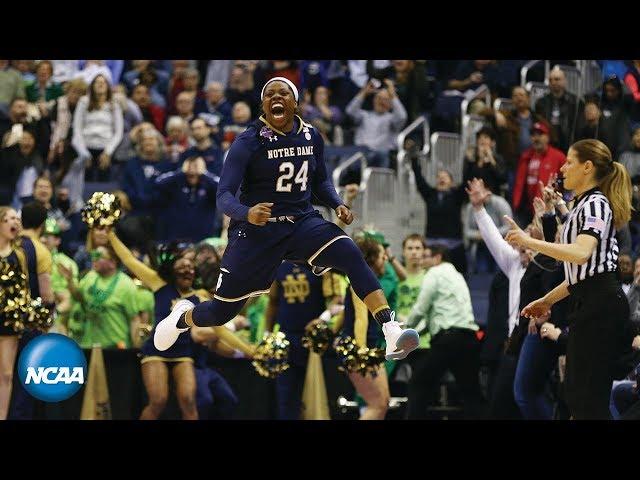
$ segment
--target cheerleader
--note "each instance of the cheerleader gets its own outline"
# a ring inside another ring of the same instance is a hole
[[[20,332],[14,331],[12,327],[4,323],[8,320],[0,310],[0,420],[5,420],[7,417],[12,390],[13,375]],[[18,236],[21,229],[21,223],[16,211],[12,208],[5,206],[0,206],[0,261],[9,263],[16,274],[27,273],[26,257],[18,245]],[[0,309],[5,306],[0,305]]]
[[[143,380],[150,401],[143,410],[140,419],[158,419],[165,407],[169,392],[169,373],[170,369],[175,382],[178,402],[184,419],[197,420],[199,415],[196,406],[196,377],[194,369],[194,355],[198,353],[194,343],[210,343],[223,338],[228,345],[223,354],[232,346],[243,352],[244,355],[251,356],[252,352],[251,347],[237,339],[224,327],[195,329],[192,333],[184,332],[170,349],[161,352],[156,349],[153,343],[153,332],[141,349],[143,356],[141,361]],[[195,304],[212,298],[206,290],[194,290],[195,266],[193,259],[179,250],[162,252],[157,272],[136,259],[126,246],[121,242],[113,231],[109,231],[108,238],[116,254],[127,268],[146,286],[154,292],[155,304],[155,324],[167,315],[177,300],[187,299]]]
[[[29,291],[32,299],[41,298],[42,302],[51,310],[55,309],[54,296],[51,284],[52,264],[52,255],[40,239],[47,216],[47,210],[43,204],[38,201],[32,201],[23,206],[21,213],[21,223],[22,229],[19,235],[21,251],[24,254]],[[7,420],[32,420],[36,411],[36,399],[27,392],[24,386],[17,376],[14,375],[11,401]],[[22,351],[30,341],[41,335],[42,331],[35,329],[26,329],[21,332],[16,357],[18,359]]]
[[[351,286],[347,292],[345,300],[344,318],[342,328],[342,336],[354,337],[358,347],[366,346],[370,348],[379,347],[384,339],[381,328],[369,312],[365,304],[355,293]],[[363,375],[357,372],[351,372],[347,375],[358,393],[366,403],[366,407],[359,420],[384,420],[388,407],[390,396],[387,373],[383,363],[377,369],[374,376],[370,374]],[[354,240],[363,255],[366,262],[378,279],[384,275],[385,271],[386,254],[383,246],[372,238],[364,235]]]

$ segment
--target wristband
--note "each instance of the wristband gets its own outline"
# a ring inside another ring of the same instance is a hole
[[[325,322],[331,321],[330,320],[331,318],[331,314],[329,310],[326,310],[318,317]]]
[[[240,351],[241,350],[234,349],[233,356],[232,358],[245,358],[245,356],[244,352]]]

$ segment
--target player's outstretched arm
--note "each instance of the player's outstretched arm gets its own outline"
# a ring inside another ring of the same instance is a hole
[[[109,241],[114,251],[122,263],[146,286],[155,292],[167,284],[159,275],[156,271],[152,269],[136,258],[133,254],[117,236],[113,230],[110,230],[108,236]]]

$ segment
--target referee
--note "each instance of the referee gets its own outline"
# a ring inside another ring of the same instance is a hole
[[[552,305],[571,294],[565,387],[566,400],[573,419],[609,419],[609,400],[617,360],[631,346],[631,338],[626,335],[629,318],[629,305],[616,275],[619,250],[615,236],[617,228],[623,227],[630,219],[632,190],[630,178],[624,166],[612,160],[611,152],[605,144],[597,140],[588,139],[576,142],[570,147],[566,162],[561,169],[564,179],[564,186],[575,193],[574,205],[565,222],[560,243],[551,243],[533,239],[525,233],[509,218],[512,228],[505,237],[509,243],[524,246],[564,262],[565,281],[543,297],[530,303],[522,311],[522,315],[536,319],[536,323],[542,324],[548,316]]]

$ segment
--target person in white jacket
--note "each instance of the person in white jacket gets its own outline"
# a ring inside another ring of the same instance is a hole
[[[485,246],[483,238],[477,226],[474,215],[474,207],[469,203],[463,210],[463,235],[470,251],[471,263],[470,270],[477,272],[483,272],[491,273],[495,272],[495,263],[492,259],[492,255]],[[505,215],[512,217],[512,210],[509,204],[505,198],[498,195],[490,195],[484,205],[486,212],[491,218],[494,224],[498,227],[500,235],[503,236],[509,231],[510,225],[504,218]]]
[[[531,249],[515,248],[506,242],[492,219],[484,208],[484,203],[489,199],[491,192],[485,188],[482,180],[475,179],[468,181],[467,191],[473,210],[473,216],[485,244],[499,267],[509,280],[508,307],[508,334],[511,335],[520,318],[520,282],[533,255]],[[517,363],[517,357],[506,352],[500,363],[493,390],[490,395],[489,412],[489,418],[502,418],[506,411],[517,411],[513,391],[513,384]]]

